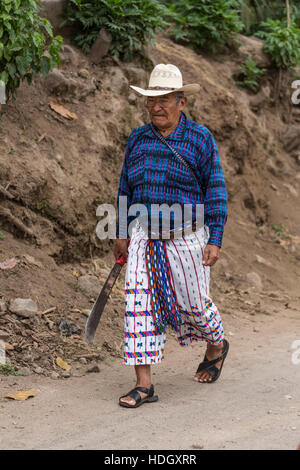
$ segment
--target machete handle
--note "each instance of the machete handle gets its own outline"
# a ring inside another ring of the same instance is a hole
[[[125,262],[127,261],[122,254],[116,261],[116,263],[120,264],[122,266],[127,263]]]
[[[122,266],[126,264],[127,260],[122,254],[117,260],[116,263],[120,264]],[[130,244],[130,239],[128,239],[127,242],[127,249],[128,251],[129,242]]]

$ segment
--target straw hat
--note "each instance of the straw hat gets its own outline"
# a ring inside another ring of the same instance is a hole
[[[200,84],[188,84],[183,86],[182,75],[179,69],[175,65],[171,64],[157,64],[153,70],[150,76],[148,88],[144,89],[131,85],[130,87],[138,93],[145,96],[157,96],[164,95],[169,93],[183,91],[185,95],[189,95],[194,93],[200,90]]]

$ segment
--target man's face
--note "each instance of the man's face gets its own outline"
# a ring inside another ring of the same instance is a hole
[[[175,96],[173,92],[168,94],[156,97],[147,97],[147,107],[151,120],[156,127],[161,130],[172,128],[177,126],[180,116],[181,111],[184,109],[186,102],[186,98],[181,98],[177,104]]]

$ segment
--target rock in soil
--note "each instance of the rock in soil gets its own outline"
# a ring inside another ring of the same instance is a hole
[[[85,371],[88,373],[99,373],[100,371],[100,369],[98,365],[96,364],[95,364],[91,366]]]
[[[37,305],[32,299],[28,299],[16,298],[10,302],[10,304],[9,308],[12,313],[14,313],[19,316],[24,318],[28,318],[32,317],[37,313],[38,309]]]

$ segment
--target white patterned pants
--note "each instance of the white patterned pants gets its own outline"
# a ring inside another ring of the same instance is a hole
[[[165,242],[171,270],[172,285],[175,291],[181,315],[182,322],[177,333],[178,341],[181,346],[189,345],[193,341],[204,341],[214,344],[222,342],[224,337],[222,321],[217,308],[209,296],[210,267],[202,265],[203,252],[209,237],[209,228],[205,226],[196,231],[179,239],[167,240]],[[147,236],[138,222],[133,230],[128,252],[125,281],[125,301],[126,305],[124,334],[125,332],[123,363],[130,365],[140,365],[160,363],[163,358],[166,339],[166,333],[156,334],[152,315],[151,300],[145,258],[145,251],[147,240]]]

